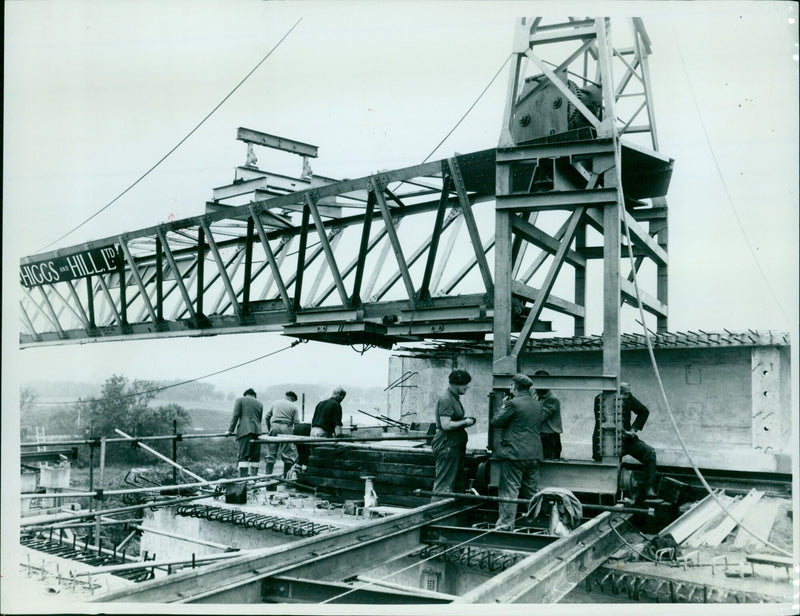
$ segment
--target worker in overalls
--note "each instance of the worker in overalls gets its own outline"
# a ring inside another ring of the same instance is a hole
[[[435,464],[434,492],[446,492],[461,491],[465,486],[463,468],[468,436],[465,429],[475,424],[475,417],[466,417],[460,398],[466,393],[472,376],[464,370],[453,370],[449,376],[449,387],[437,401],[435,416],[437,430],[431,443]]]

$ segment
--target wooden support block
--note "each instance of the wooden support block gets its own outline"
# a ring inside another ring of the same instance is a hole
[[[370,473],[374,478],[375,489],[378,490],[381,486],[393,491],[397,487],[403,488],[410,493],[414,489],[420,488],[428,490],[433,483],[433,477],[423,477],[407,475],[400,475],[380,474],[377,472]],[[309,466],[307,474],[312,477],[322,477],[339,479],[351,482],[357,486],[361,485],[363,490],[364,482],[363,477],[365,472],[357,470],[345,470],[334,468],[325,468]]]

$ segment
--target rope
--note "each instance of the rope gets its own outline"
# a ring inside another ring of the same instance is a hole
[[[792,324],[767,277],[765,272],[758,258],[741,220],[721,171],[721,169],[700,110],[684,60],[677,37],[673,28],[672,32],[690,92],[713,162],[727,199],[746,244],[760,273],[778,308],[787,323]]]
[[[114,198],[104,206],[95,212],[64,234],[38,250],[40,251],[44,250],[68,236],[104,211],[118,200],[133,188],[154,170],[186,141],[234,94],[255,71],[266,61],[302,20],[301,17],[270,50],[220,102],[186,135],[171,149],[137,179]]]
[[[791,557],[791,553],[771,543],[766,539],[760,538],[733,516],[731,512],[711,488],[695,463],[689,452],[670,407],[654,354],[650,333],[645,323],[645,317],[639,289],[638,280],[632,248],[630,231],[624,216],[622,218],[624,224],[628,256],[631,266],[631,272],[644,336],[650,360],[668,416],[685,456],[690,463],[696,475],[706,490],[714,499],[727,516],[736,522],[743,530],[763,544],[786,556]],[[619,147],[615,147],[615,160],[620,169],[621,159]],[[625,204],[621,183],[618,187],[619,203]]]
[[[492,85],[512,56],[511,53],[504,61],[498,70],[483,90],[453,127],[426,157],[422,162],[423,164],[429,160],[430,158],[458,127],[477,104],[489,88]]]

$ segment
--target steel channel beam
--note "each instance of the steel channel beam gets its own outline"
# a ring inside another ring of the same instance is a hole
[[[551,389],[583,390],[604,391],[616,391],[617,387],[616,381],[616,377],[609,375],[596,376],[584,375],[558,375],[560,376],[532,377],[534,381],[534,388]],[[512,374],[496,374],[493,380],[493,388],[498,389],[510,389]]]
[[[618,487],[619,464],[612,464],[571,460],[566,462],[560,462],[544,460],[539,463],[539,482],[541,486],[549,486],[563,488],[576,492],[606,494],[616,494]]]
[[[422,528],[421,541],[427,544],[454,545],[467,543],[470,547],[479,547],[489,549],[510,550],[522,552],[536,552],[546,547],[559,538],[551,535],[539,535],[493,530],[489,532],[485,529],[443,525],[429,525]]]
[[[470,508],[461,507],[451,500],[444,500],[417,508],[406,513],[382,519],[363,526],[341,530],[297,541],[291,544],[268,548],[221,563],[205,566],[202,570],[178,573],[173,576],[143,583],[132,589],[113,592],[93,599],[97,602],[211,602],[260,603],[262,580],[276,575],[291,574],[316,579],[342,579],[369,567],[372,562],[376,564],[397,556],[403,545],[410,549],[419,543],[419,529],[426,524],[441,522]]]
[[[326,582],[303,578],[284,576],[278,576],[265,579],[262,585],[262,601],[266,603],[320,603],[324,602],[350,604],[450,604],[451,599],[395,590],[364,582],[357,582],[353,585],[344,583]]]
[[[599,189],[573,190],[554,191],[532,194],[524,194],[498,195],[496,209],[501,210],[523,211],[530,210],[572,210],[581,206],[613,204],[617,202],[617,188],[601,188]]]
[[[553,603],[560,600],[588,575],[603,563],[622,543],[617,528],[625,523],[631,514],[618,514],[606,512],[584,524],[569,535],[558,540],[457,599],[452,603]]]

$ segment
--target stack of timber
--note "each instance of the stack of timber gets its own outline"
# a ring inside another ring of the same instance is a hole
[[[363,501],[366,476],[373,477],[373,486],[381,505],[392,505],[406,507],[417,507],[431,502],[429,497],[420,497],[413,494],[414,489],[432,490],[435,468],[433,455],[429,447],[398,447],[394,446],[338,443],[334,445],[320,445],[312,447],[307,470],[302,478],[303,482],[331,493],[342,500]],[[468,475],[474,477],[478,462],[477,458],[468,458],[466,463]]]
[[[680,518],[660,532],[661,537],[668,534],[680,545],[691,548],[720,546],[738,525],[737,521],[742,521],[749,529],[748,521],[759,529],[758,535],[766,539],[774,521],[778,506],[770,500],[765,508],[757,507],[764,493],[753,488],[744,498],[726,496],[723,491],[716,494],[718,498],[733,516],[733,518],[726,514],[714,498],[710,495],[697,503]],[[750,538],[756,544],[758,540],[741,530],[734,543],[735,547],[743,547],[750,544]]]

